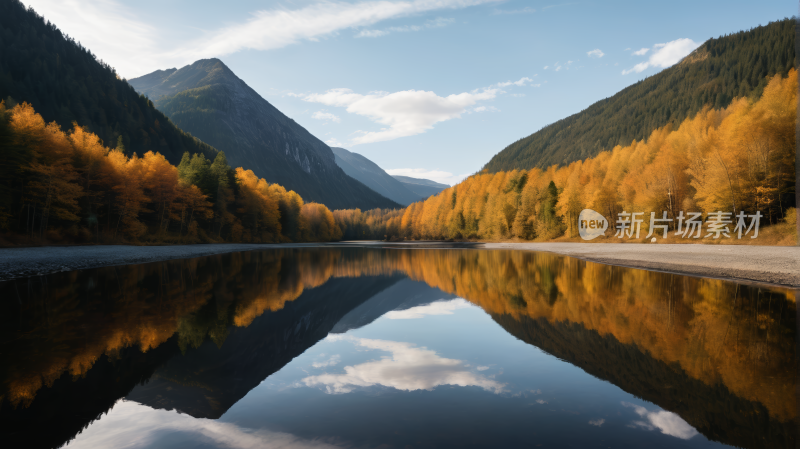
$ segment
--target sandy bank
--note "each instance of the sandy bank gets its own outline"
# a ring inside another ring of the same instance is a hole
[[[725,278],[778,284],[800,287],[800,247],[725,245],[701,245],[669,244],[649,245],[645,244],[581,243],[487,243],[483,246],[488,249],[513,249],[549,252],[566,255],[585,260],[609,264],[699,276]]]

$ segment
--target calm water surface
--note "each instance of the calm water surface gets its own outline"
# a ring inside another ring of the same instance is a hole
[[[540,447],[551,448],[704,447],[791,448],[797,441],[796,302],[791,290],[608,266],[544,253],[461,249],[323,248],[257,251],[166,262],[78,271],[0,283],[0,446],[18,448],[271,448]]]

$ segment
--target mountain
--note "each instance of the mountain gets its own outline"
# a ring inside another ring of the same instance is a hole
[[[174,164],[179,162],[184,152],[201,153],[213,160],[216,154],[215,149],[179,129],[145,97],[137,93],[124,79],[120,79],[113,68],[100,61],[87,49],[58,30],[54,24],[47,22],[35,12],[16,0],[0,1],[0,99],[31,103],[47,122],[55,121],[64,129],[71,129],[73,121],[99,136],[108,146],[115,147],[120,137],[127,150],[142,154],[149,150],[158,151]]]
[[[175,124],[225,153],[231,166],[253,170],[256,175],[300,194],[306,202],[320,202],[332,209],[360,208],[364,209],[400,207],[397,203],[377,193],[347,175],[336,165],[334,155],[330,148],[293,120],[286,116],[259,95],[218,59],[204,59],[179,69],[160,70],[129,81],[136,90],[152,99],[156,107],[167,115]]]
[[[399,273],[381,276],[331,278],[312,288],[303,285],[299,273],[332,268],[340,259],[351,260],[358,252],[347,250],[334,254],[312,250],[283,250],[273,251],[220,254],[188,260],[173,260],[140,265],[95,268],[73,273],[58,273],[45,276],[54,285],[92,285],[87,289],[22,291],[21,302],[7,300],[10,291],[18,291],[17,281],[0,282],[0,434],[5,448],[48,449],[60,448],[111,409],[121,397],[157,408],[173,409],[198,417],[219,417],[250,390],[320,340],[353,309],[407,278]],[[48,354],[58,357],[106,345],[100,328],[109,329],[115,336],[137,334],[149,328],[154,319],[160,332],[151,348],[125,344],[112,352],[101,349],[77,377],[63,365],[63,372],[51,371],[50,382],[38,386],[28,404],[16,406],[6,389],[26,366],[18,356],[39,353],[38,366],[52,366]],[[234,324],[231,312],[256,301],[286,300],[278,310],[266,310],[244,326]],[[152,300],[163,287],[159,282],[125,283],[139,276],[162,276],[189,281],[161,305]],[[59,336],[56,342],[47,335],[23,332],[54,313],[63,319],[48,330]],[[44,308],[19,306],[52,302],[64,305],[44,319]],[[97,311],[110,306],[118,311],[114,318]],[[219,294],[221,288],[236,294]],[[128,287],[119,289],[121,279]],[[18,338],[21,332],[30,338]]]
[[[494,156],[483,168],[491,172],[506,171],[517,169],[545,168],[554,165],[563,165],[597,155],[601,150],[610,150],[617,145],[629,145],[632,140],[643,140],[654,130],[669,124],[676,126],[708,105],[714,108],[727,107],[735,97],[759,98],[769,77],[778,74],[785,76],[795,64],[795,19],[785,19],[770,24],[707,41],[677,64],[626,88],[613,96],[597,102],[583,111],[544,127],[535,133],[513,143]]]
[[[405,206],[423,199],[421,196],[413,192],[407,188],[400,182],[386,172],[373,162],[360,154],[354,153],[342,148],[330,147],[334,154],[336,164],[349,176],[359,181],[380,194],[396,202]]]
[[[449,185],[438,183],[430,180],[397,175],[399,176],[392,176],[401,183],[408,189],[425,199],[442,191],[450,187]]]
[[[304,291],[297,299],[286,303],[282,309],[259,316],[248,326],[243,328],[234,326],[228,328],[224,344],[220,346],[210,340],[205,340],[198,348],[189,350],[181,356],[172,358],[156,370],[148,383],[134,387],[125,398],[158,409],[176,410],[194,417],[217,419],[251,390],[309,348],[327,336],[336,323],[351,310],[405,277],[398,275],[331,279],[321,286]]]
[[[455,299],[456,295],[444,292],[423,282],[407,279],[403,279],[382,291],[356,307],[343,316],[329,332],[334,333],[342,333],[368,325],[388,312],[406,310],[414,307],[426,305],[434,302]]]

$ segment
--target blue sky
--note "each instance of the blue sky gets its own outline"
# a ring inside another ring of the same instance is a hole
[[[322,140],[366,156],[391,173],[423,177],[451,184],[477,171],[503,147],[671,65],[706,39],[750,28],[797,14],[796,1],[681,1],[663,2],[617,1],[449,0],[401,0],[329,1],[311,0],[218,2],[191,0],[22,0],[130,79],[158,69],[180,67],[201,58],[217,57],[272,104]]]

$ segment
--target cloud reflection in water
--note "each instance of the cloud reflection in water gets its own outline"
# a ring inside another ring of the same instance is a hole
[[[65,447],[69,449],[130,448],[142,448],[156,446],[159,439],[170,433],[182,433],[191,436],[183,439],[186,447],[192,447],[192,439],[232,449],[332,449],[340,446],[317,440],[307,440],[288,433],[244,428],[234,424],[211,419],[196,418],[173,411],[155,410],[133,401],[121,400],[105,416],[86,429]]]
[[[623,406],[633,408],[636,413],[648,421],[634,421],[629,427],[641,427],[648,430],[658,429],[665,434],[682,439],[687,440],[698,434],[697,430],[681,418],[677,414],[666,411],[649,411],[644,407],[626,402],[622,402]]]
[[[450,301],[438,301],[428,304],[414,307],[404,310],[396,310],[386,313],[383,317],[390,319],[418,319],[430,315],[452,315],[455,310],[473,307],[471,303],[461,298],[457,298]]]
[[[441,357],[436,352],[423,347],[416,347],[411,343],[359,338],[344,336],[328,336],[329,341],[348,340],[361,347],[389,352],[392,356],[385,356],[379,360],[374,360],[352,366],[346,366],[343,374],[325,374],[306,377],[300,381],[308,387],[321,386],[329,393],[347,393],[353,391],[355,387],[364,387],[380,385],[406,391],[419,390],[431,390],[440,385],[476,386],[495,393],[500,393],[504,391],[505,384],[496,381],[469,371],[463,361]]]

